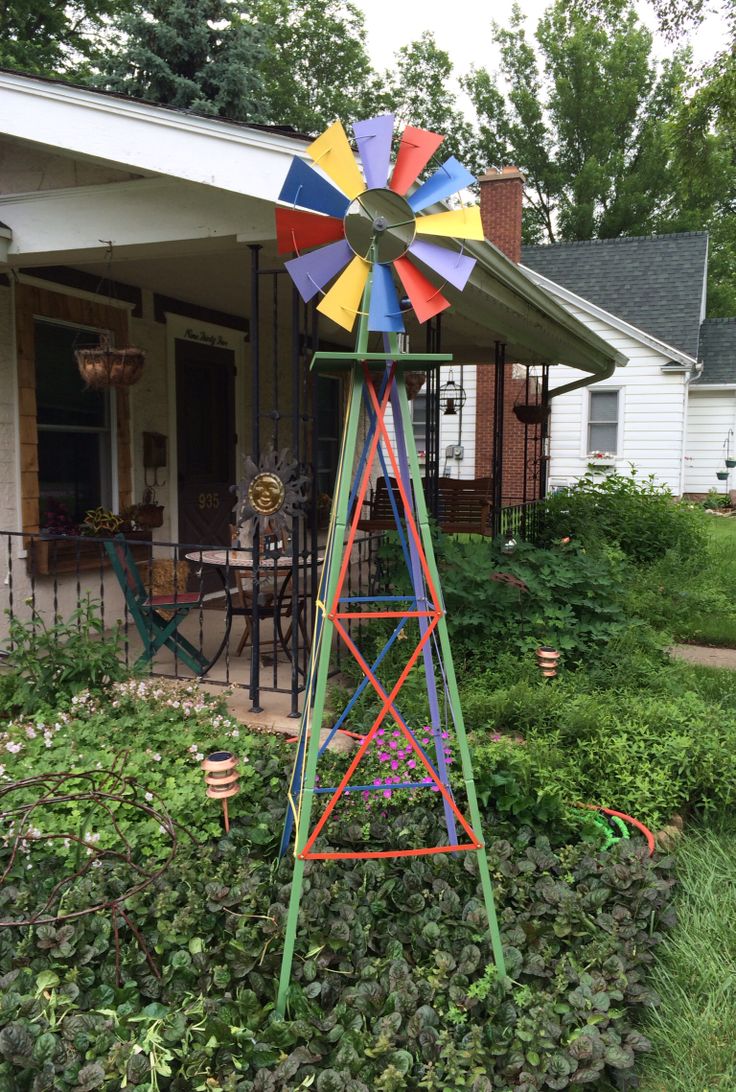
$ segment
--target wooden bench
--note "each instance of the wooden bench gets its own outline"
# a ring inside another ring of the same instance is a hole
[[[438,478],[438,521],[443,533],[492,534],[490,523],[490,503],[491,481],[490,477],[471,480],[443,477]],[[389,493],[385,478],[379,478],[368,504],[368,512],[360,520],[358,527],[364,531],[394,530],[396,526]],[[389,479],[398,510],[403,510],[395,479]],[[426,479],[422,479],[422,486],[426,487]]]

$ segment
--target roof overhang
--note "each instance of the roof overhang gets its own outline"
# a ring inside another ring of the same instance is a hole
[[[292,155],[306,156],[306,138],[182,112],[55,81],[0,70],[0,135],[51,151],[141,175],[142,180],[97,186],[94,195],[75,190],[19,194],[0,199],[0,215],[14,231],[7,261],[15,266],[85,262],[84,249],[70,245],[74,235],[78,244],[87,234],[90,240],[86,260],[91,261],[93,242],[99,253],[101,223],[90,222],[89,197],[106,204],[106,239],[111,219],[127,205],[138,205],[167,184],[185,194],[189,205],[169,200],[166,223],[159,218],[148,228],[140,216],[137,237],[129,239],[130,252],[150,239],[163,246],[168,231],[170,244],[185,246],[195,225],[202,246],[272,240],[275,235],[272,212]],[[546,288],[489,243],[470,243],[465,248],[478,262],[465,291],[446,290],[453,307],[443,319],[443,346],[452,350],[458,360],[486,362],[493,360],[493,341],[505,341],[508,359],[529,364],[561,363],[588,373],[594,380],[609,375],[625,358],[573,316]],[[55,246],[44,247],[54,236],[59,231]]]

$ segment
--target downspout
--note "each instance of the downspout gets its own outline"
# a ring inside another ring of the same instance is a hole
[[[576,380],[562,386],[551,389],[548,395],[548,401],[562,394],[568,393],[580,388],[605,380],[612,377],[618,365],[618,359],[612,363],[602,372],[584,376],[582,379]],[[626,359],[617,354],[619,360],[623,363]]]
[[[698,362],[690,371],[685,379],[684,388],[684,407],[681,446],[680,485],[679,495],[681,499],[684,495],[685,489],[685,451],[687,444],[687,436],[689,416],[689,387],[691,382],[695,379],[699,377],[703,370],[703,366],[702,362]]]

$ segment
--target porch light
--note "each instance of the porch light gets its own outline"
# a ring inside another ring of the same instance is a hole
[[[218,799],[222,801],[224,826],[227,834],[230,828],[228,806],[228,799],[236,795],[239,791],[238,779],[240,774],[237,769],[238,759],[231,752],[219,751],[211,754],[201,763],[201,767],[205,774],[206,794],[210,799]]]
[[[461,411],[467,399],[466,391],[462,386],[455,383],[453,377],[453,373],[451,370],[448,381],[439,388],[439,400],[440,408],[445,416],[456,416],[459,408]]]

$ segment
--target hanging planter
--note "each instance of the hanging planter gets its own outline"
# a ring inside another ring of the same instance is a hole
[[[75,355],[81,376],[89,388],[98,389],[128,387],[138,382],[142,375],[145,359],[145,351],[134,347],[112,348],[107,336],[101,336],[99,344],[94,347],[76,350]]]
[[[724,481],[728,479],[729,475],[728,470],[721,470],[716,472],[716,476],[718,480]]]
[[[547,420],[551,407],[547,404],[539,403],[537,404],[518,404],[513,407],[513,411],[518,420],[524,424],[529,425],[543,424]]]
[[[726,467],[731,469],[736,467],[736,458],[727,457],[725,460]]]

